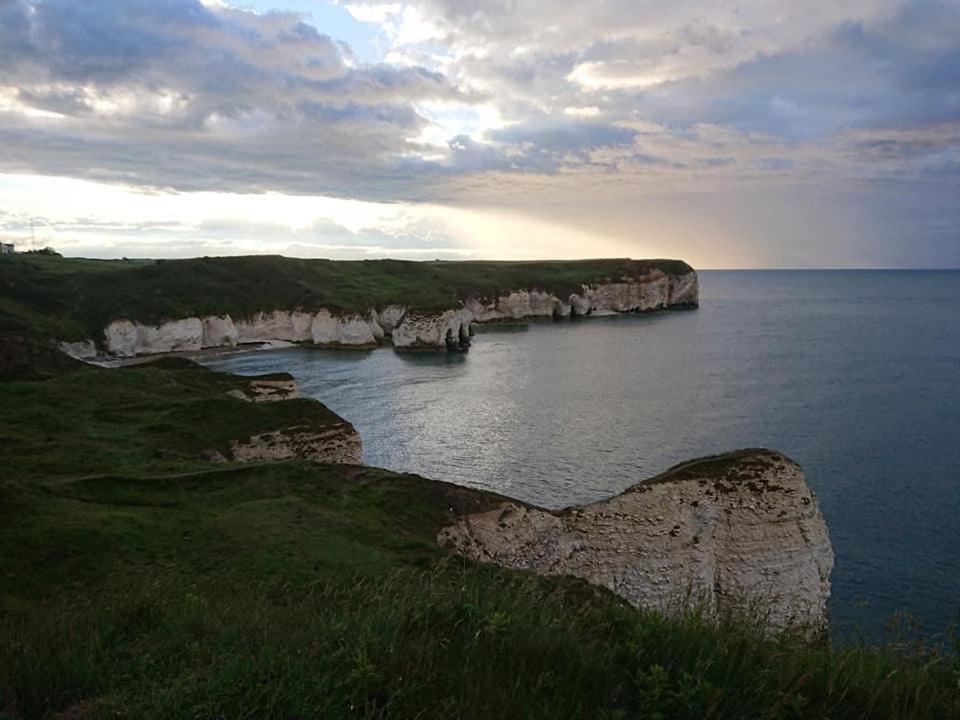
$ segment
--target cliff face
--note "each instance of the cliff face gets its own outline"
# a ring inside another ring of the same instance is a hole
[[[122,358],[179,351],[193,352],[201,349],[280,341],[312,344],[324,347],[373,348],[389,337],[397,350],[464,350],[470,345],[470,323],[594,316],[694,307],[698,305],[698,283],[696,273],[669,274],[656,266],[636,274],[580,286],[572,293],[533,289],[514,290],[489,299],[464,291],[461,304],[443,311],[426,313],[411,311],[403,305],[388,305],[381,308],[370,308],[361,313],[334,313],[327,309],[311,312],[300,310],[278,310],[258,313],[242,319],[226,315],[181,318],[154,326],[121,318],[110,322],[104,330],[104,348],[108,354]],[[91,340],[83,343],[64,344],[64,350],[75,357],[91,358]]]
[[[798,465],[777,452],[752,450],[685,463],[652,480],[642,482],[608,500],[555,512],[506,501],[495,509],[464,517],[442,531],[437,540],[474,559],[548,575],[570,574],[604,586],[638,606],[675,613],[702,601],[711,611],[724,607],[750,607],[765,615],[768,629],[777,630],[793,625],[816,632],[824,626],[833,554],[825,522]]]
[[[178,351],[194,351],[202,348],[203,334],[203,322],[197,318],[185,318],[165,323],[158,326],[145,325],[124,319],[111,322],[104,331],[105,343],[107,352],[118,357],[132,357],[139,355]]]
[[[571,293],[562,298],[553,293],[539,290],[520,290],[499,296],[492,300],[473,297],[466,299],[466,305],[477,323],[510,320],[537,319],[610,315],[618,313],[639,312],[673,308],[690,308],[698,306],[698,280],[695,272],[679,275],[669,275],[660,270],[654,270],[640,277],[581,286],[579,292]]]
[[[258,313],[249,319],[235,320],[229,315],[180,319],[153,326],[124,319],[112,321],[104,330],[104,345],[108,354],[121,358],[180,351],[198,351],[202,349],[280,341],[310,343],[321,346],[367,348],[375,347],[383,336],[383,330],[377,322],[358,315],[335,316],[325,309],[316,313],[277,311]],[[75,348],[88,347],[86,343],[73,343],[68,350],[76,352]]]
[[[463,308],[436,314],[406,314],[398,326],[393,329],[392,336],[394,347],[401,350],[434,350],[438,349],[457,350],[466,350],[470,343],[470,325],[473,317],[469,309]]]

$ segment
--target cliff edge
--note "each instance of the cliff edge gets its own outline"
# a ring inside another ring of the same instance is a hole
[[[764,620],[767,629],[777,631],[790,627],[816,632],[825,626],[825,606],[830,594],[829,576],[835,561],[826,525],[800,467],[784,455],[768,450],[746,450],[684,463],[655,478],[638,483],[616,497],[555,512],[506,500],[491,510],[463,516],[440,532],[437,540],[469,558],[511,568],[532,570],[543,575],[573,575],[607,588],[637,606],[677,614],[697,604],[712,612],[723,609],[745,609]]]
[[[76,359],[119,358],[266,343],[288,342],[339,348],[370,349],[390,340],[396,350],[462,351],[469,347],[471,323],[570,318],[698,307],[697,273],[683,261],[617,259],[514,262],[474,261],[465,262],[347,261],[305,260],[272,256],[228,257],[162,261],[101,261],[53,257],[5,256],[0,265],[0,329],[27,331],[61,342],[62,350]]]

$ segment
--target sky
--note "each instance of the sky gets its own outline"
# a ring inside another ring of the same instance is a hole
[[[166,257],[274,253],[304,257],[432,259],[630,257],[679,257],[698,267],[960,267],[960,0],[583,0],[360,0],[0,0],[0,238],[23,249],[50,245],[67,255],[95,257]]]

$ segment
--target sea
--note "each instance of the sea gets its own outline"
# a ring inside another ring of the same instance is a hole
[[[204,360],[211,367],[246,374],[292,372],[303,394],[320,400],[354,424],[363,439],[365,463],[492,491],[553,508],[605,498],[687,459],[745,447],[769,447],[801,463],[827,521],[836,555],[829,612],[833,636],[881,642],[896,624],[936,640],[960,617],[960,271],[816,271],[701,271],[700,309],[480,328],[467,353],[398,354],[389,349],[361,352],[294,348]]]

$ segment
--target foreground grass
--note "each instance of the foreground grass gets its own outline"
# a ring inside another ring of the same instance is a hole
[[[260,406],[221,398],[239,379],[180,364],[111,371],[81,370],[39,381],[0,383],[0,435],[5,438],[0,486],[0,718],[155,718],[960,718],[960,663],[922,649],[833,647],[788,636],[764,640],[749,618],[669,620],[630,608],[610,593],[567,578],[544,579],[449,557],[434,541],[437,531],[459,513],[482,509],[497,499],[487,494],[373,468],[317,465],[296,461],[251,465],[209,465],[197,450],[220,441],[232,423],[254,428],[303,404]]]
[[[307,425],[317,428],[338,423],[342,420],[320,403],[303,398],[281,403],[254,404],[227,395],[231,390],[250,394],[247,379],[207,370],[185,360],[169,358],[151,363],[112,371],[79,364],[75,372],[55,373],[43,381],[6,381],[0,387],[0,427],[10,455],[4,459],[7,477],[52,481],[64,477],[101,473],[120,475],[149,467],[152,472],[165,473],[208,467],[201,454],[212,449],[230,457],[230,441],[248,439],[251,435],[293,425]]]
[[[38,616],[5,617],[0,625],[0,687],[5,688],[9,717],[250,718],[623,718],[958,718],[957,665],[938,658],[898,658],[875,650],[814,648],[797,640],[763,641],[743,623],[711,624],[696,616],[674,622],[624,606],[608,595],[575,582],[543,579],[446,561],[423,571],[396,569],[371,578],[240,584],[227,577],[201,579],[162,569],[129,582],[107,576],[94,596],[83,591],[44,607]]]
[[[145,322],[227,313],[237,316],[251,315],[259,311],[326,308],[333,311],[356,312],[398,303],[420,311],[446,310],[471,295],[494,297],[504,291],[526,288],[550,290],[561,296],[580,290],[581,284],[642,274],[654,268],[681,274],[692,270],[686,263],[672,260],[632,261],[626,259],[522,262],[418,262],[387,260],[352,261],[306,260],[274,256],[207,258],[160,261],[101,261],[33,255],[11,255],[0,257],[0,330],[31,331],[62,340],[98,337],[109,320],[125,317]]]

